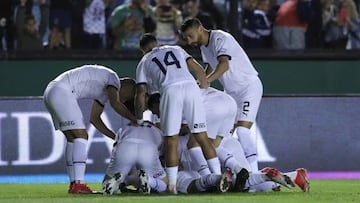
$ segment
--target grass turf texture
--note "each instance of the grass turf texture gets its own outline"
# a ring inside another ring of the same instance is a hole
[[[360,202],[360,180],[311,180],[311,187],[309,193],[304,193],[298,188],[291,190],[282,187],[282,192],[250,193],[203,194],[181,195],[174,196],[164,195],[159,195],[153,194],[149,196],[141,196],[133,194],[118,194],[114,196],[90,195],[73,195],[67,194],[67,184],[0,184],[0,202],[9,202],[16,203],[27,202],[25,203],[60,202],[64,203],[71,202],[85,203],[102,202],[111,202],[132,203],[136,202],[157,203],[188,203],[192,202],[197,203],[220,202],[226,203],[235,202],[239,203],[244,202],[275,203],[286,203],[290,202],[309,203],[314,202],[318,203],[341,202]],[[97,191],[101,189],[100,183],[92,183],[88,185]]]

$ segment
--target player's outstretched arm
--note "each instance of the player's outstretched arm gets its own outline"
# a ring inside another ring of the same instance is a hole
[[[132,122],[136,122],[136,118],[135,117],[124,104],[120,102],[118,90],[114,87],[112,86],[108,86],[107,89],[108,96],[109,98],[110,104],[115,111],[122,116],[126,118]]]
[[[218,56],[218,64],[214,70],[207,76],[208,80],[210,83],[216,80],[221,77],[224,73],[225,72],[229,69],[229,56],[222,55],[224,56]]]
[[[98,130],[103,134],[108,137],[114,140],[115,138],[115,133],[108,128],[100,117],[103,111],[104,107],[104,106],[97,101],[94,101],[92,107],[90,117],[90,123]]]
[[[146,108],[145,104],[146,94],[147,90],[146,85],[145,83],[139,83],[141,84],[137,84],[135,98],[135,110],[136,118],[139,122],[140,121],[143,119],[143,112],[144,112]]]
[[[189,58],[188,60],[187,58],[187,64],[190,70],[191,71],[196,75],[197,79],[200,83],[200,87],[202,88],[206,88],[210,86],[210,84],[207,79],[206,76],[205,72],[201,65],[193,58]]]

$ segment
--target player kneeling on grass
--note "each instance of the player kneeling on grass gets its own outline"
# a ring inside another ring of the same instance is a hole
[[[106,170],[106,173],[102,185],[102,191],[104,195],[112,195],[119,191],[119,186],[122,184],[127,184],[126,179],[130,171],[135,167],[140,167],[139,178],[139,184],[135,185],[140,193],[146,194],[150,193],[151,188],[159,192],[162,192],[166,190],[166,175],[159,159],[159,149],[161,148],[162,140],[162,136],[161,131],[152,124],[153,123],[145,122],[140,126],[128,125],[117,134],[116,142],[115,142],[111,157],[110,162]]]

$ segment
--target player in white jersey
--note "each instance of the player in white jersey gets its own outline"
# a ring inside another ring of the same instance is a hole
[[[225,165],[226,168],[230,168],[232,173],[236,174],[237,178],[236,179],[235,185],[239,190],[243,189],[245,182],[249,175],[250,168],[248,166],[247,162],[243,162],[247,164],[239,165],[237,160],[233,156],[226,148],[219,146],[223,138],[231,136],[233,125],[236,119],[236,115],[237,107],[236,103],[232,97],[224,92],[210,87],[205,89],[202,89],[202,93],[204,101],[204,105],[206,114],[206,120],[208,127],[207,133],[209,138],[216,148],[217,154],[222,165]],[[204,174],[208,173],[208,169],[206,167],[206,162],[196,141],[192,137],[191,136],[187,145],[191,157],[199,166],[195,169],[201,173],[199,174]]]
[[[258,170],[257,161],[257,149],[250,136],[251,136],[250,128],[255,121],[262,96],[263,90],[262,84],[255,69],[244,51],[234,37],[228,33],[220,30],[206,30],[198,19],[195,18],[186,20],[181,27],[181,31],[188,44],[193,45],[200,45],[203,62],[207,65],[207,79],[210,83],[218,79],[226,92],[234,98],[238,106],[238,113],[235,125],[238,138],[243,147],[250,164],[254,170]]]
[[[109,100],[111,106],[117,113],[131,121],[136,122],[135,116],[119,101],[119,95],[130,98],[127,86],[121,88],[119,78],[116,73],[112,70],[103,66],[95,65],[85,65],[80,67],[69,70],[63,73],[50,82],[44,92],[44,101],[47,108],[52,117],[54,125],[56,130],[61,130],[67,139],[65,155],[68,173],[70,180],[69,193],[92,193],[92,191],[84,182],[84,177],[86,165],[87,153],[86,149],[88,136],[84,122],[82,113],[77,100],[83,98],[94,99],[91,111],[90,121],[102,134],[114,139],[116,134],[105,125],[100,116],[103,111],[105,103]]]
[[[221,174],[220,165],[219,161],[216,155],[216,151],[207,138],[205,112],[204,112],[200,90],[195,80],[189,71],[189,69],[193,71],[197,77],[201,88],[205,88],[210,85],[206,81],[205,73],[199,64],[179,46],[159,46],[155,37],[149,34],[144,34],[140,41],[140,46],[144,54],[137,67],[136,74],[136,80],[138,84],[135,98],[136,110],[136,115],[140,123],[145,109],[145,103],[146,85],[150,85],[154,87],[159,91],[161,96],[160,109],[160,122],[161,128],[164,133],[166,171],[169,181],[169,192],[176,194],[176,183],[178,167],[178,156],[177,152],[178,138],[181,123],[183,118],[188,122],[191,131],[200,145],[211,170],[217,174]]]
[[[117,192],[120,184],[125,183],[127,177],[132,168],[137,168],[143,170],[139,175],[140,178],[144,178],[146,179],[144,184],[140,184],[139,188],[140,192],[147,194],[150,193],[150,188],[162,186],[160,190],[164,191],[166,188],[166,184],[164,178],[166,177],[165,172],[159,160],[159,151],[162,145],[162,132],[152,124],[153,123],[145,122],[140,126],[129,125],[118,132],[108,167],[107,167],[103,183],[103,193],[111,195]]]

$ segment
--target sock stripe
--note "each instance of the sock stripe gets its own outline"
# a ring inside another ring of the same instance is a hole
[[[245,157],[248,158],[252,156],[257,156],[256,152],[255,154],[252,154]]]
[[[224,166],[226,166],[227,161],[234,156],[229,154],[230,156],[227,157],[224,161]]]
[[[73,164],[82,163],[86,164],[86,161],[73,161]]]

